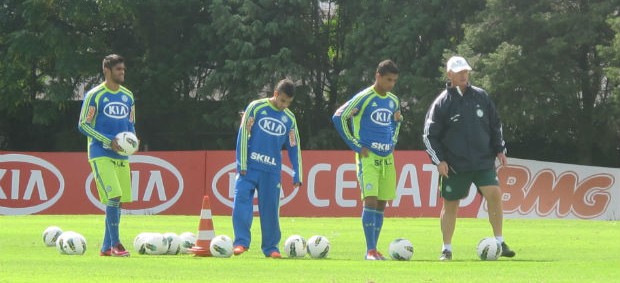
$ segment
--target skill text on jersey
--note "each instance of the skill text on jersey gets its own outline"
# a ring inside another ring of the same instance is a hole
[[[275,157],[273,157],[266,155],[254,152],[251,152],[250,157],[253,160],[257,161],[257,162],[269,165],[276,166]]]

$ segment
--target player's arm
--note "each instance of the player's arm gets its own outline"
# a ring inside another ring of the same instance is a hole
[[[497,154],[498,153],[506,153],[505,141],[504,141],[501,121],[498,114],[495,106],[493,102],[489,99],[489,107],[488,111],[489,115],[489,121],[491,137],[491,146],[493,147],[493,151]]]
[[[303,182],[303,176],[302,157],[300,143],[299,135],[295,118],[291,112],[289,116],[292,122],[292,126],[288,134],[288,141],[285,142],[285,146],[294,171],[293,182],[296,186],[300,186]],[[286,110],[288,115],[290,111]]]
[[[423,136],[423,141],[426,147],[426,150],[433,163],[437,165],[442,161],[445,161],[443,153],[442,146],[440,141],[442,133],[444,129],[444,123],[441,112],[442,112],[440,99],[436,99],[430,107],[426,115],[425,120]]]
[[[349,122],[352,117],[358,114],[360,101],[362,100],[362,95],[358,95],[353,98],[340,107],[334,114],[332,118],[335,128],[345,142],[350,148],[356,152],[360,152],[362,148],[360,141],[352,134]]]
[[[80,112],[80,116],[78,124],[78,129],[85,135],[101,142],[106,147],[111,147],[111,143],[114,138],[113,136],[108,136],[98,131],[96,131],[94,127],[95,117],[97,114],[97,105],[94,98],[95,95],[88,93],[83,102],[82,107]]]
[[[394,146],[395,146],[398,140],[399,132],[401,124],[401,123],[404,119],[401,112],[399,99],[395,98],[394,100],[395,102],[396,108],[394,112],[392,122],[393,134],[392,141]]]
[[[236,154],[239,168],[241,172],[240,173],[247,171],[248,145],[249,140],[251,135],[251,129],[253,125],[254,121],[254,110],[256,106],[257,102],[255,101],[248,105],[243,114],[238,134],[236,150]]]

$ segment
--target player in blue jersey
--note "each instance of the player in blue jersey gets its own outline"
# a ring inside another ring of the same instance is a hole
[[[135,110],[133,93],[121,85],[124,81],[125,71],[124,59],[117,54],[107,55],[103,60],[103,70],[105,81],[85,94],[78,125],[79,130],[88,137],[88,159],[91,166],[98,191],[100,201],[106,206],[105,213],[105,229],[100,256],[129,256],[129,252],[121,244],[119,236],[119,227],[121,211],[121,203],[132,201],[130,174],[128,157],[119,154],[121,150],[115,137],[118,133],[127,131],[135,133]]]
[[[302,186],[302,159],[297,126],[295,116],[288,108],[294,97],[295,86],[292,81],[285,79],[278,83],[272,97],[255,100],[248,105],[244,112],[238,134],[236,152],[237,176],[235,186],[235,193],[232,218],[235,237],[234,244],[234,254],[239,255],[246,251],[250,245],[251,237],[250,230],[253,218],[253,198],[256,190],[258,195],[258,208],[260,217],[262,236],[261,250],[266,257],[277,258],[281,257],[278,247],[281,237],[279,221],[279,204],[281,187],[282,147],[286,148],[294,171],[293,185],[297,187]]]
[[[399,99],[391,92],[398,78],[399,70],[396,64],[390,60],[385,60],[379,63],[375,75],[375,83],[357,94],[338,109],[332,119],[336,129],[347,144],[356,153],[357,175],[362,197],[364,204],[362,215],[362,221],[367,247],[366,260],[384,260],[383,255],[376,249],[383,222],[386,201],[394,199],[396,187],[396,176],[393,153],[394,147],[397,141],[400,125],[402,118]]]

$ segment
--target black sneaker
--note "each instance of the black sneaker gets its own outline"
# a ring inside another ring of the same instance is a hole
[[[448,250],[443,250],[441,255],[439,259],[441,261],[447,261],[452,260],[452,252]]]
[[[505,242],[502,242],[501,245],[502,249],[502,253],[501,256],[505,257],[509,257],[511,258],[515,256],[516,254],[515,252],[511,250]]]

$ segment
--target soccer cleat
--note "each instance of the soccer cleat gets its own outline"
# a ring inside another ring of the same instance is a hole
[[[121,243],[118,243],[118,244],[112,247],[111,250],[111,256],[118,257],[126,257],[130,256],[129,250],[128,252]]]
[[[452,260],[452,252],[448,250],[443,250],[441,255],[439,259],[441,261],[448,261]]]
[[[268,257],[278,259],[283,257],[281,255],[280,252],[276,251],[273,251]]]
[[[100,256],[109,256],[113,255],[110,253],[112,253],[112,249],[111,248],[105,251],[100,251]]]
[[[239,245],[240,246],[235,246],[233,250],[234,255],[239,255],[243,253],[248,250],[247,248]]]
[[[503,242],[501,243],[502,251],[501,256],[506,257],[513,257],[517,254],[515,252],[511,250],[505,242]]]
[[[368,250],[366,256],[365,255],[365,260],[385,260],[385,258],[379,253],[374,249],[370,250]]]

